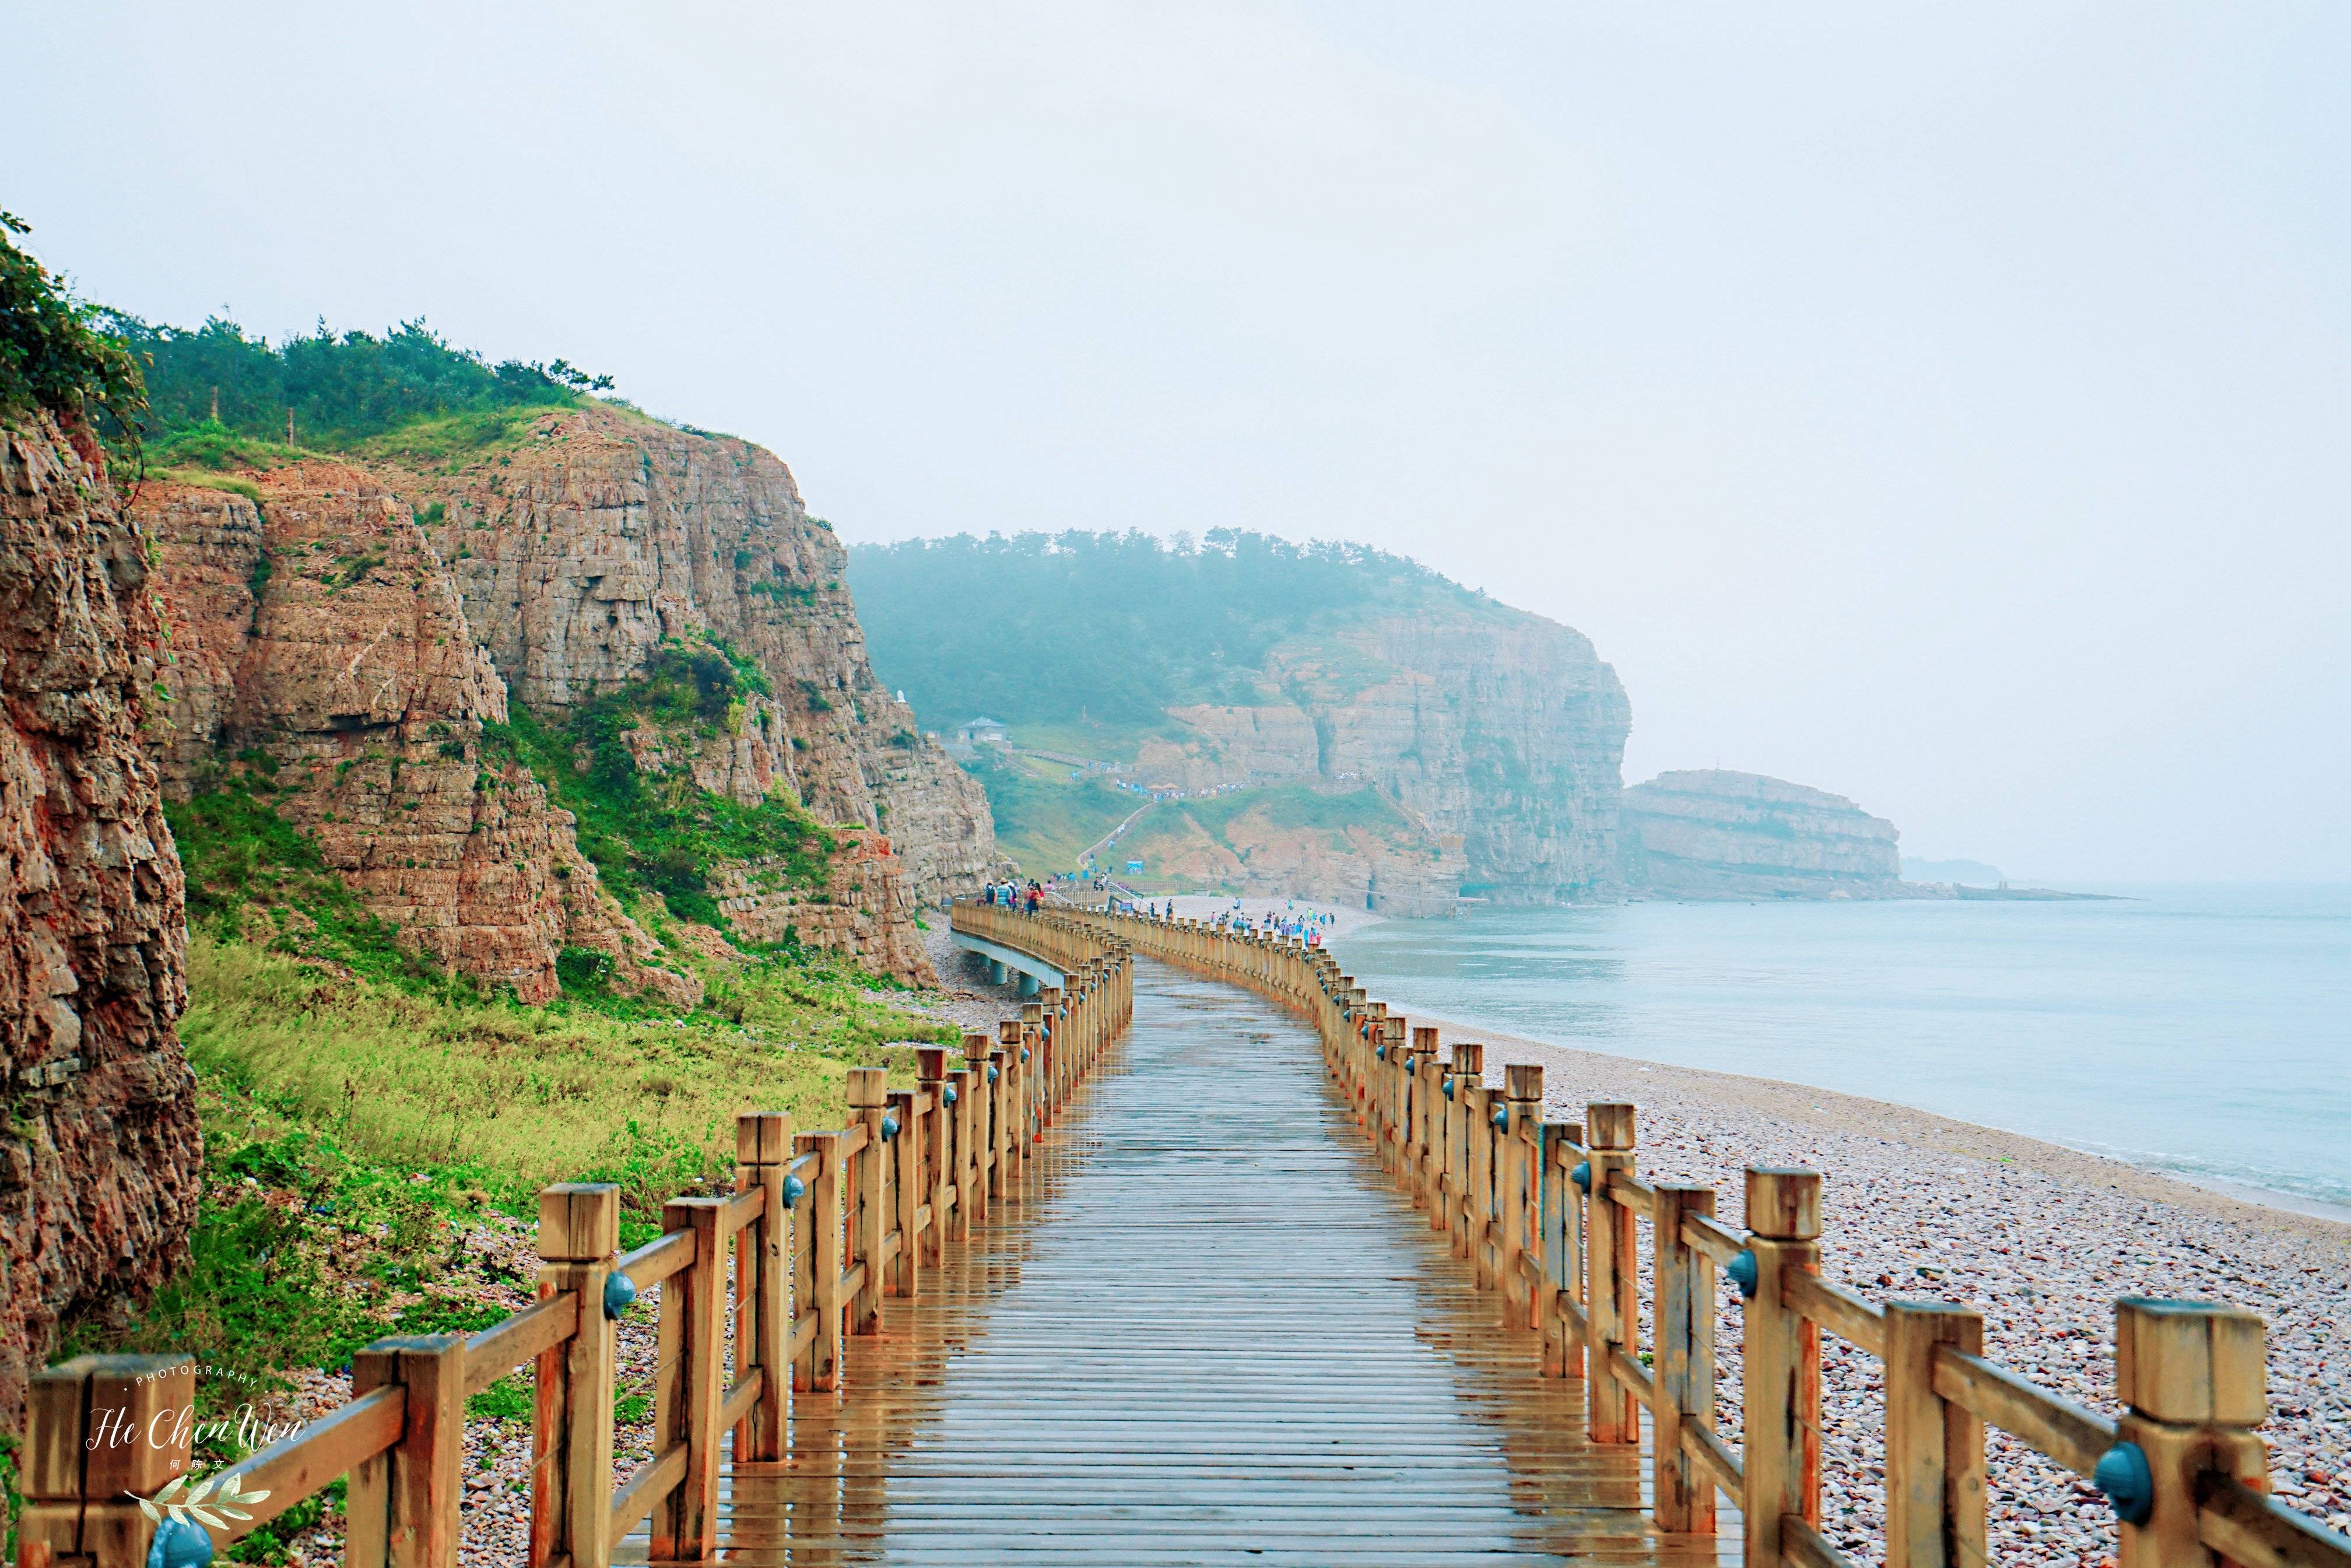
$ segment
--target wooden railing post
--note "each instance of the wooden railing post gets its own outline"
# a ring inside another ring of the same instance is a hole
[[[1821,1176],[1808,1170],[1749,1167],[1744,1180],[1750,1251],[1756,1260],[1757,1290],[1745,1307],[1743,1341],[1743,1470],[1744,1560],[1749,1568],[1776,1568],[1786,1560],[1781,1524],[1784,1515],[1818,1526],[1820,1515],[1820,1348],[1818,1325],[1783,1302],[1783,1279],[1793,1271],[1818,1272]]]
[[[1414,1122],[1414,1207],[1434,1212],[1441,1207],[1437,1177],[1442,1167],[1442,1069],[1437,1059],[1438,1030],[1433,1026],[1414,1026],[1411,1053]]]
[[[1501,1279],[1506,1326],[1521,1329],[1538,1326],[1532,1312],[1535,1291],[1520,1263],[1534,1248],[1536,1235],[1530,1216],[1530,1195],[1537,1172],[1530,1153],[1540,1135],[1543,1071],[1540,1064],[1514,1063],[1506,1065],[1502,1110],[1507,1124],[1497,1131],[1498,1242],[1497,1270]]]
[[[1484,1083],[1481,1071],[1465,1088],[1464,1131],[1467,1145],[1468,1219],[1464,1228],[1466,1254],[1472,1263],[1472,1274],[1479,1289],[1498,1288],[1489,1240],[1496,1231],[1497,1158],[1499,1147],[1491,1114],[1499,1093]]]
[[[919,1131],[920,1158],[925,1183],[923,1199],[931,1208],[931,1222],[923,1234],[919,1256],[923,1266],[940,1267],[950,1218],[948,1194],[952,1186],[952,1111],[945,1105],[947,1052],[946,1047],[925,1046],[917,1050],[917,1093],[930,1103]]]
[[[392,1383],[403,1386],[404,1416],[402,1435],[395,1447],[360,1464],[350,1472],[346,1502],[346,1563],[372,1568],[455,1568],[461,1523],[465,1341],[460,1335],[382,1338],[352,1354],[351,1386],[354,1397]]]
[[[195,1370],[187,1356],[89,1355],[37,1371],[30,1383],[20,1480],[25,1508],[16,1521],[20,1568],[85,1563],[91,1568],[145,1568],[154,1530],[131,1499],[150,1496],[189,1469]]]
[[[948,1183],[952,1190],[952,1223],[947,1235],[957,1241],[969,1237],[974,1218],[971,1174],[976,1167],[973,1155],[974,1093],[969,1069],[956,1066],[945,1073],[943,1099],[952,1098],[954,1103],[946,1108],[949,1134],[949,1162]]]
[[[844,1200],[848,1223],[845,1271],[864,1264],[864,1281],[849,1302],[849,1333],[865,1335],[880,1332],[883,1289],[883,1241],[887,1230],[885,1172],[892,1152],[883,1134],[883,1123],[887,1113],[886,1070],[877,1067],[851,1068],[847,1077],[847,1101],[852,1122],[865,1128],[866,1141],[852,1157],[852,1189]]]
[[[528,1563],[538,1568],[569,1558],[574,1568],[605,1568],[610,1560],[609,1517],[612,1487],[612,1410],[617,1332],[604,1311],[606,1288],[618,1242],[619,1189],[613,1183],[553,1185],[540,1192],[538,1249],[542,1261],[536,1293],[542,1300],[570,1293],[577,1301],[577,1326],[569,1339],[538,1354],[534,1370],[532,1509]]]
[[[1638,1398],[1610,1368],[1608,1352],[1613,1348],[1635,1354],[1637,1325],[1637,1217],[1610,1195],[1610,1180],[1618,1171],[1632,1176],[1635,1160],[1635,1111],[1630,1103],[1593,1103],[1587,1106],[1589,1185],[1585,1295],[1592,1338],[1586,1367],[1589,1436],[1594,1443],[1637,1444],[1640,1438]]]
[[[714,1197],[687,1197],[670,1200],[662,1210],[664,1232],[689,1231],[695,1246],[692,1263],[663,1282],[659,1369],[655,1380],[655,1454],[683,1441],[686,1448],[684,1474],[674,1490],[654,1500],[651,1518],[652,1554],[656,1560],[694,1561],[713,1557],[717,1550],[717,1490],[724,1379],[728,1247],[721,1226],[727,1199]]]
[[[1584,1136],[1581,1123],[1547,1124],[1545,1134],[1546,1270],[1553,1298],[1541,1318],[1546,1345],[1543,1372],[1545,1376],[1573,1377],[1583,1375],[1583,1347],[1557,1312],[1557,1296],[1563,1294],[1581,1306],[1583,1298],[1585,1210],[1582,1191],[1572,1179],[1572,1166]],[[1556,1251],[1552,1250],[1552,1238],[1556,1236]]]
[[[786,1458],[789,1367],[789,1292],[786,1252],[789,1227],[783,1197],[783,1182],[791,1155],[790,1122],[782,1113],[746,1113],[738,1115],[736,1190],[761,1193],[760,1215],[739,1233],[735,1284],[737,1377],[760,1375],[761,1394],[734,1430],[737,1462],[777,1463]],[[583,1306],[582,1324],[590,1322]]]
[[[1020,1019],[1024,1039],[1030,1043],[1034,1052],[1040,1128],[1052,1125],[1060,1109],[1061,1096],[1056,1054],[1051,1040],[1043,1028],[1041,1005],[1032,1002],[1022,1006]]]
[[[842,1267],[841,1161],[838,1150],[840,1132],[800,1132],[794,1139],[796,1154],[817,1155],[817,1169],[809,1185],[800,1218],[813,1233],[808,1293],[798,1301],[797,1310],[813,1309],[816,1314],[815,1336],[794,1365],[794,1392],[829,1392],[837,1388],[843,1328],[840,1287]]]
[[[1026,1174],[1035,1125],[1034,1088],[1022,1027],[1018,1020],[1006,1019],[998,1024],[998,1053],[1007,1080],[1006,1102],[1009,1120],[1006,1148],[1015,1173]],[[1020,1193],[1016,1179],[1008,1176],[1007,1197],[1016,1200]]]
[[[1431,1215],[1432,1228],[1449,1231],[1456,1255],[1465,1253],[1464,1235],[1468,1227],[1469,1166],[1467,1136],[1468,1102],[1472,1086],[1479,1082],[1482,1070],[1482,1044],[1457,1040],[1446,1067],[1441,1091],[1442,1149],[1438,1180],[1442,1201]]]
[[[990,1166],[988,1188],[992,1205],[1009,1199],[1018,1189],[1010,1169],[1012,1139],[1010,1128],[1015,1116],[1017,1081],[1013,1073],[1018,1062],[1007,1054],[999,1039],[988,1041],[985,1063],[989,1122],[988,1153]]]
[[[1975,1311],[1948,1303],[1890,1301],[1885,1307],[1885,1344],[1886,1568],[1976,1568],[1986,1561],[1985,1438],[1982,1421],[1969,1410],[1937,1395],[1932,1383],[1936,1347],[1946,1343],[1969,1355],[1982,1354],[1982,1321]]]
[[[1384,1160],[1398,1190],[1408,1191],[1416,1185],[1416,1174],[1412,1162],[1409,1126],[1412,1080],[1406,1070],[1408,1056],[1408,1033],[1406,1020],[1399,1015],[1382,1019],[1383,1042],[1385,1052],[1382,1073],[1386,1108]]]
[[[1710,1187],[1659,1183],[1656,1188],[1653,1261],[1656,1402],[1652,1411],[1654,1514],[1659,1530],[1712,1534],[1716,1527],[1716,1487],[1710,1476],[1687,1454],[1681,1440],[1684,1425],[1711,1429],[1715,1419],[1716,1391],[1714,1270],[1708,1259],[1685,1243],[1681,1234],[1685,1218],[1714,1215],[1715,1195]]]
[[[966,1196],[975,1225],[985,1218],[993,1185],[992,1157],[994,1084],[989,1082],[987,1071],[992,1046],[987,1034],[967,1031],[961,1037],[966,1063],[966,1087],[968,1100],[967,1127],[971,1135],[967,1176],[970,1189]]]
[[[885,1294],[904,1299],[917,1294],[921,1265],[917,1237],[918,1212],[926,1200],[927,1184],[922,1163],[924,1140],[915,1110],[918,1090],[892,1090],[887,1096],[887,1113],[894,1119],[899,1129],[886,1157],[890,1161],[892,1202],[886,1226],[899,1236],[898,1249],[885,1272]]]
[[[2117,1399],[2127,1408],[2117,1427],[2118,1445],[2134,1445],[2141,1451],[2152,1483],[2152,1506],[2143,1523],[2120,1525],[2119,1568],[2203,1568],[2216,1560],[2199,1539],[2197,1483],[2209,1471],[2233,1477],[2255,1491],[2268,1490],[2266,1448],[2254,1428],[2266,1418],[2265,1326],[2257,1314],[2212,1303],[2128,1298],[2116,1302],[2116,1370]]]

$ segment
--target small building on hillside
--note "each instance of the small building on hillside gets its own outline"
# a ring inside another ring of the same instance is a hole
[[[976,747],[982,746],[1003,747],[1008,746],[1008,730],[1003,723],[989,717],[982,716],[970,719],[958,727],[957,737],[963,744]]]

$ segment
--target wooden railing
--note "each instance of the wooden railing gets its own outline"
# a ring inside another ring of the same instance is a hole
[[[1499,1089],[1484,1082],[1481,1046],[1459,1041],[1441,1059],[1435,1028],[1412,1028],[1353,983],[1327,952],[1292,941],[1219,932],[1202,923],[1091,911],[1038,916],[1068,941],[1102,938],[1258,990],[1303,1013],[1318,1028],[1330,1072],[1397,1186],[1501,1298],[1504,1325],[1545,1335],[1545,1371],[1585,1379],[1590,1440],[1638,1448],[1647,1412],[1654,1520],[1664,1531],[1713,1533],[1718,1492],[1740,1510],[1748,1568],[1847,1568],[1852,1561],[1822,1534],[1821,1334],[1825,1330],[1883,1364],[1886,1568],[1979,1568],[1988,1561],[1984,1427],[1996,1427],[2105,1490],[2120,1520],[2118,1568],[2200,1568],[2216,1561],[2262,1568],[2351,1568],[2351,1541],[2266,1495],[2264,1322],[2256,1313],[2199,1302],[2125,1300],[2116,1302],[2117,1421],[2088,1411],[1985,1358],[1980,1314],[1958,1303],[1869,1301],[1820,1277],[1822,1176],[1810,1170],[1751,1167],[1745,1173],[1745,1231],[1719,1221],[1713,1190],[1639,1179],[1633,1104],[1591,1103],[1583,1124],[1545,1122],[1541,1066],[1510,1063]],[[1742,1298],[1742,1443],[1736,1450],[1716,1433],[1718,1292],[1727,1281]],[[1640,1260],[1649,1258],[1651,1344],[1641,1347]]]
[[[538,1302],[478,1333],[381,1339],[353,1355],[351,1400],[226,1470],[239,1492],[267,1492],[247,1520],[214,1532],[223,1546],[348,1476],[345,1563],[372,1568],[455,1568],[460,1531],[465,1400],[518,1367],[535,1368],[530,1568],[605,1568],[614,1544],[648,1521],[654,1561],[709,1561],[719,1552],[718,1479],[728,1433],[737,1469],[788,1464],[790,1396],[840,1386],[844,1336],[879,1332],[885,1297],[907,1297],[993,1205],[1019,1199],[1033,1145],[1132,1015],[1132,963],[1121,942],[1102,932],[1025,929],[1011,941],[1068,975],[989,1037],[967,1033],[959,1065],[946,1047],[918,1047],[916,1087],[889,1091],[883,1068],[852,1069],[847,1127],[792,1134],[787,1116],[761,1112],[738,1117],[735,1192],[670,1201],[658,1239],[620,1254],[618,1188],[607,1184],[559,1184],[539,1196]],[[189,1469],[195,1369],[186,1357],[90,1356],[37,1374],[28,1406],[18,1568],[145,1568],[157,1530],[136,1503]],[[655,1285],[660,1287],[653,1457],[623,1477],[613,1474],[617,1320]],[[165,1543],[165,1562],[199,1561],[193,1540]]]

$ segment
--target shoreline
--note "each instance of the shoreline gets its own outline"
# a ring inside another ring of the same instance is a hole
[[[2096,1170],[2125,1173],[2150,1197],[2207,1209],[2217,1200],[2216,1214],[2246,1209],[2288,1215],[2351,1232],[2351,1204],[2273,1189],[2225,1176],[2193,1175],[2150,1166],[1986,1124],[1970,1123],[1924,1109],[1786,1080],[1743,1075],[1566,1046],[1507,1030],[1446,1019],[1423,1018],[1442,1027],[1446,1037],[1500,1041],[1625,1063],[1628,1067],[1779,1088],[1792,1098],[1823,1097],[1973,1134],[2047,1153],[2030,1163],[2049,1170],[2070,1169],[2074,1179],[2097,1181]],[[1372,912],[1343,912],[1332,936],[1339,938],[1388,920]],[[1229,900],[1201,899],[1207,913],[1229,906]],[[2128,895],[2088,895],[2121,900]]]
[[[2192,1177],[1888,1101],[1787,1081],[1700,1069],[1573,1047],[1447,1019],[1415,1014],[1413,1022],[1437,1025],[1442,1040],[1467,1040],[1486,1043],[1492,1062],[1541,1061],[1614,1082],[1641,1077],[1728,1110],[1755,1112],[1833,1133],[1849,1134],[1868,1127],[1870,1135],[1919,1150],[2031,1169],[2067,1185],[2114,1190],[2241,1223],[2256,1224],[2351,1246],[2351,1207],[2214,1177]],[[1640,1085],[1627,1085],[1627,1092],[1606,1097],[1641,1101]],[[1499,1083],[1499,1071],[1489,1069],[1489,1081]],[[1554,1102],[1547,1072],[1546,1103]]]

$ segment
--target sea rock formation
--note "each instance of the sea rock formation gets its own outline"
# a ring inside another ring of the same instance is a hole
[[[201,1152],[191,1076],[174,1030],[184,999],[184,903],[181,868],[162,813],[158,771],[140,743],[152,719],[146,678],[162,634],[143,531],[122,512],[91,442],[69,436],[45,415],[0,417],[0,1062],[10,1114],[0,1127],[0,1428],[19,1430],[29,1374],[43,1363],[62,1315],[110,1310],[161,1281],[183,1257],[199,1191]]]
[[[1897,828],[1843,797],[1761,775],[1718,769],[1671,771],[1623,791],[1628,883],[1661,895],[1689,898],[1903,897],[1909,892],[1901,882]]]
[[[1622,755],[1630,723],[1629,703],[1614,672],[1580,632],[1541,618],[1491,604],[1384,616],[1328,635],[1281,643],[1266,658],[1263,677],[1285,700],[1249,706],[1195,706],[1170,710],[1187,737],[1143,743],[1133,777],[1191,792],[1223,785],[1308,781],[1325,788],[1374,787],[1422,826],[1429,851],[1458,845],[1462,889],[1504,904],[1537,904],[1610,898],[1622,892],[1618,820]]]
[[[768,686],[698,737],[645,728],[628,742],[642,768],[689,771],[697,785],[747,806],[786,797],[865,845],[832,874],[844,894],[822,919],[792,921],[802,938],[891,964],[903,979],[929,979],[911,910],[973,885],[994,856],[986,798],[874,680],[841,572],[844,554],[828,527],[808,517],[784,465],[748,443],[695,434],[601,406],[540,414],[519,445],[438,464],[310,461],[242,475],[235,492],[192,484],[150,484],[138,506],[157,540],[174,662],[163,672],[172,729],[155,745],[169,791],[184,799],[225,760],[266,761],[280,813],[305,829],[369,907],[447,966],[538,1001],[557,991],[556,956],[567,945],[608,952],[622,985],[690,1002],[700,984],[610,896],[540,780],[483,741],[514,700],[554,718],[643,677],[662,649],[716,636],[752,661]],[[739,901],[762,879],[759,868],[711,866],[713,896]]]

